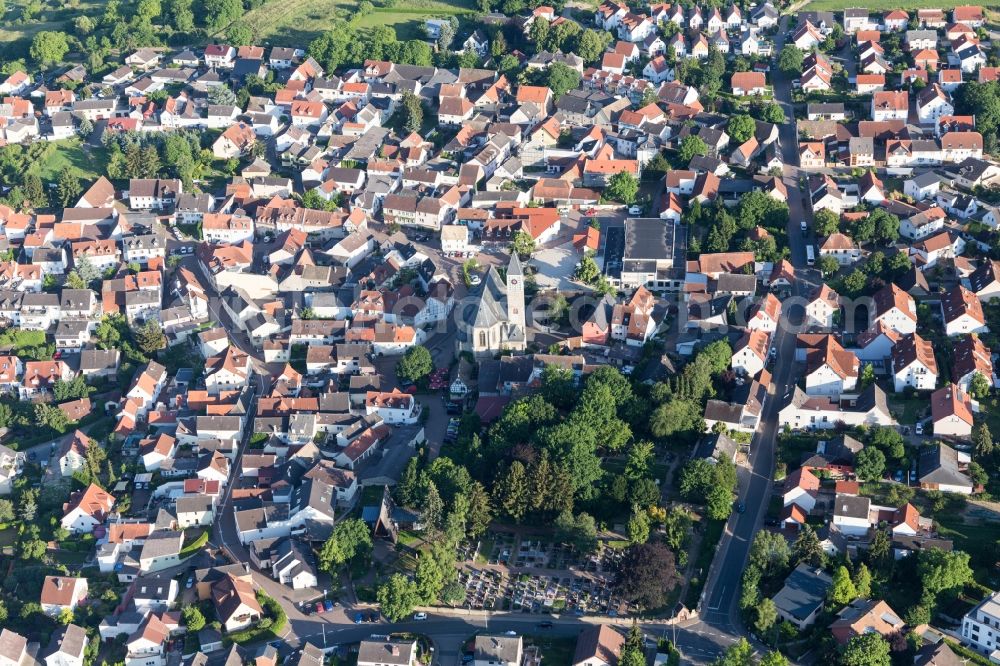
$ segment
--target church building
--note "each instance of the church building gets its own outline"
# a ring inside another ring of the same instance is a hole
[[[457,352],[468,351],[477,356],[489,356],[504,350],[523,351],[526,346],[524,279],[523,269],[516,253],[512,253],[507,270],[506,284],[494,266],[490,267],[477,293],[470,294],[468,303],[461,307],[462,313],[456,336]]]

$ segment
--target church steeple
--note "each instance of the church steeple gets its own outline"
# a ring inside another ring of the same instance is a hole
[[[510,325],[523,333],[525,329],[524,277],[523,269],[516,252],[512,252],[507,270],[506,280],[507,284],[507,314]]]

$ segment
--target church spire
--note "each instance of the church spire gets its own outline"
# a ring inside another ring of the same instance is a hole
[[[522,266],[516,252],[512,252],[506,275],[507,289],[507,314],[510,325],[523,334],[525,330],[525,308],[524,285],[524,275]]]

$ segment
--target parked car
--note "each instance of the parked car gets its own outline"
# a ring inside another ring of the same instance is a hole
[[[322,602],[316,602],[315,607],[315,611],[318,615],[322,613],[326,610]]]
[[[427,614],[424,612],[418,612],[414,614],[413,619],[417,621],[422,621],[427,619]]]
[[[334,610],[334,605],[332,601],[330,600],[325,600],[323,603],[324,608],[326,612],[330,612]]]
[[[356,613],[354,616],[353,620],[355,624],[361,624],[364,620],[364,615],[361,613]]]

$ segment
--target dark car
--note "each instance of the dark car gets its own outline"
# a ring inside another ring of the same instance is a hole
[[[334,610],[334,605],[332,601],[330,600],[325,600],[323,603],[324,608],[326,612],[330,612]]]
[[[736,507],[737,513],[741,514],[745,512],[746,508],[746,506],[743,502],[739,502]]]
[[[369,614],[368,618],[368,622],[374,623],[379,621],[379,613],[377,612],[373,612]]]
[[[539,622],[536,626],[541,629],[549,629],[553,627],[554,625],[552,621],[542,621],[544,622]]]
[[[364,620],[364,615],[361,613],[356,613],[353,620],[355,624],[361,624]]]

